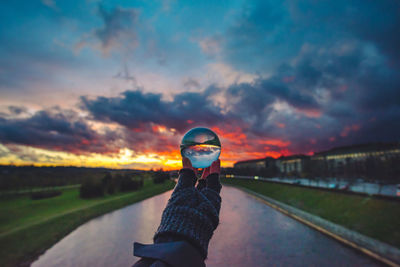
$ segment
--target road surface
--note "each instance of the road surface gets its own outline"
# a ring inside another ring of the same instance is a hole
[[[312,229],[256,200],[244,192],[232,187],[224,187],[222,191],[223,202],[220,217],[220,224],[214,235],[209,247],[209,257],[206,262],[207,266],[326,266],[378,266],[379,264],[366,256]],[[130,266],[138,259],[132,255],[132,241],[151,243],[151,239],[160,221],[161,214],[171,193],[171,191],[165,193],[107,214],[92,220],[78,228],[48,250],[32,266]]]

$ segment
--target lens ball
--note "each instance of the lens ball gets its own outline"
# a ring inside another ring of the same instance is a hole
[[[183,138],[180,146],[182,158],[183,157],[189,158],[194,168],[205,168],[211,166],[212,162],[218,159],[221,152],[221,144],[219,139],[217,135],[211,130],[207,128],[202,127],[198,127],[190,130],[185,134]]]

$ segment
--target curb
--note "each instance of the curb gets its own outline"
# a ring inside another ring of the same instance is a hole
[[[237,186],[233,186],[248,193],[256,199],[294,219],[300,222],[353,248],[389,266],[400,267],[400,250],[394,247],[346,228],[337,224],[333,223],[322,218],[265,196],[243,187]]]

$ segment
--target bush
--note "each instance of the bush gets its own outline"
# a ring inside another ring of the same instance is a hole
[[[102,180],[102,184],[104,191],[108,194],[114,194],[116,191],[116,185],[114,180],[112,177],[111,173],[107,173],[103,178]]]
[[[31,193],[31,199],[34,200],[38,200],[43,199],[50,198],[58,196],[62,194],[62,192],[58,190],[57,191],[53,190],[51,191],[47,191],[35,192]]]
[[[121,179],[120,184],[120,191],[122,192],[133,191],[137,190],[143,186],[143,179],[137,180],[132,180],[129,176],[125,176]]]
[[[101,197],[107,194],[113,194],[117,192],[125,192],[138,190],[142,187],[144,182],[142,178],[138,179],[138,178],[134,179],[128,174],[123,175],[118,173],[114,178],[109,172],[99,181],[101,182],[96,182],[92,180],[88,181],[81,185],[80,192],[80,196],[83,198],[88,198]]]
[[[96,183],[92,181],[88,181],[84,183],[83,183],[80,188],[80,197],[83,198],[91,198],[100,197],[104,196],[104,188],[102,184],[100,183]]]
[[[155,172],[153,178],[153,182],[156,184],[165,183],[163,182],[167,180],[171,177],[169,177],[169,173],[168,173],[160,170]]]

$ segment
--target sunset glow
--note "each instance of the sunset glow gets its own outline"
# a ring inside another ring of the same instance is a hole
[[[323,1],[309,1],[299,4],[295,1],[251,1],[237,0],[225,2],[192,1],[184,4],[177,1],[70,1],[10,1],[0,9],[1,26],[0,32],[0,164],[51,166],[79,166],[144,169],[175,169],[181,167],[180,143],[184,134],[193,127],[208,127],[220,137],[222,166],[229,167],[236,161],[296,154],[307,154],[340,146],[360,143],[398,141],[400,134],[400,40],[398,36],[400,3],[396,2],[369,1],[361,5],[353,1],[338,1],[328,4]]]

